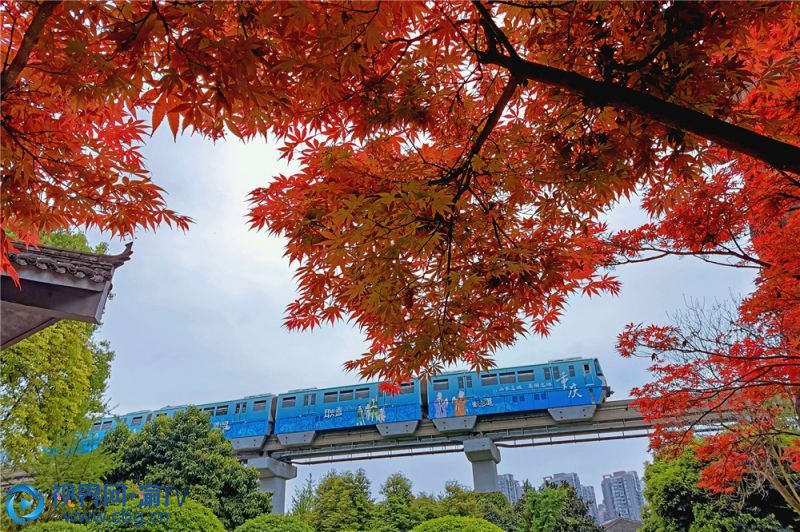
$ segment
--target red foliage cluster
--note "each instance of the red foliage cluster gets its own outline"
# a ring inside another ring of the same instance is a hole
[[[688,311],[677,317],[676,324],[667,327],[631,325],[619,336],[618,349],[623,356],[644,355],[652,358],[655,381],[633,390],[637,405],[656,426],[651,439],[654,448],[678,454],[687,446],[697,447],[697,457],[706,462],[700,484],[712,490],[734,492],[746,474],[768,482],[783,495],[793,507],[800,508],[800,501],[788,487],[796,485],[800,447],[797,428],[800,373],[800,354],[776,322],[763,319],[757,324],[742,320],[734,305],[716,305],[708,309],[694,303]],[[701,440],[694,439],[698,431],[707,432]]]

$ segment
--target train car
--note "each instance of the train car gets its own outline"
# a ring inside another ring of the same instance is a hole
[[[212,426],[220,428],[237,451],[259,451],[273,432],[286,447],[311,443],[318,431],[374,427],[385,437],[399,437],[415,433],[424,411],[441,432],[464,431],[474,428],[478,416],[533,411],[547,411],[557,422],[592,418],[597,406],[611,394],[597,358],[570,358],[533,365],[499,369],[483,372],[450,372],[431,378],[425,387],[417,378],[401,385],[399,394],[390,395],[380,392],[378,382],[331,388],[296,390],[277,395],[261,394],[234,400],[196,405],[200,410],[209,413]],[[149,421],[164,416],[170,417],[187,409],[188,405],[165,407],[154,412],[142,411],[98,420],[81,443],[80,453],[96,449],[107,433],[123,422],[135,433]]]
[[[272,408],[274,399],[274,394],[262,394],[246,397],[242,399],[195,405],[202,411],[209,413],[212,426],[222,430],[226,438],[230,440],[235,450],[242,451],[252,451],[261,449],[267,436],[271,433],[273,418]],[[164,416],[171,417],[178,413],[186,410],[188,405],[168,406],[153,412],[154,419]]]
[[[140,431],[151,418],[151,412],[146,410],[134,412],[120,416],[106,417],[94,422],[85,438],[80,441],[78,452],[81,453],[90,452],[98,447],[107,433],[113,430],[120,424],[125,424],[134,433]]]
[[[384,436],[397,436],[414,433],[422,416],[421,383],[417,379],[401,385],[399,394],[391,395],[380,392],[378,382],[330,388],[297,390],[278,395],[274,431],[281,443],[288,446],[307,444],[312,441],[317,431],[373,426]]]
[[[591,418],[598,404],[602,403],[610,392],[598,360],[594,358],[573,358],[551,361],[547,363],[486,371],[479,374],[475,372],[457,372],[442,374],[429,380],[427,386],[427,414],[437,428],[443,432],[473,429],[478,415],[487,415],[540,410],[549,412],[556,421],[566,421]]]

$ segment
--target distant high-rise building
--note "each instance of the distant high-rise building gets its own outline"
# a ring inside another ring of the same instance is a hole
[[[597,522],[599,523],[603,523],[607,521],[607,515],[605,505],[601,503],[601,504],[598,505],[598,517]]]
[[[641,485],[637,473],[633,471],[619,471],[602,477],[602,490],[606,515],[605,520],[610,520],[616,517],[621,517],[641,522],[641,509],[644,504]]]
[[[577,473],[558,473],[551,476],[545,477],[543,485],[552,484],[556,485],[565,483],[571,486],[575,489],[577,495],[583,499],[587,505],[589,513],[598,524],[600,522],[594,489],[592,486],[583,486],[580,482],[579,477]]]
[[[519,501],[522,497],[523,491],[519,481],[515,480],[513,474],[502,474],[498,476],[498,488],[500,492],[502,492],[512,505]]]
[[[581,490],[579,494],[582,498],[587,504],[589,513],[592,516],[596,523],[600,523],[598,509],[596,499],[595,491],[593,486],[581,486]]]

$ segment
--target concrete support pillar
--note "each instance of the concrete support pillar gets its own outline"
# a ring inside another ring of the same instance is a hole
[[[473,483],[475,491],[482,493],[498,491],[497,465],[500,461],[500,454],[498,449],[490,438],[476,438],[464,440],[464,451],[468,459],[472,463],[473,475]]]
[[[286,489],[286,481],[297,477],[297,468],[288,463],[277,460],[267,456],[248,459],[247,464],[258,469],[260,477],[260,486],[261,490],[272,494],[272,513],[281,514],[285,513]]]

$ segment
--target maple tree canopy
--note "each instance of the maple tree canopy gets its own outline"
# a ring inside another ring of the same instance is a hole
[[[299,330],[346,318],[358,325],[369,340],[369,350],[346,367],[394,383],[415,374],[424,376],[460,361],[480,370],[492,366],[491,353],[529,331],[544,335],[558,319],[569,295],[618,291],[608,266],[678,254],[759,270],[755,290],[740,304],[740,320],[772,327],[796,357],[800,326],[800,148],[798,115],[800,78],[800,3],[753,3],[393,2],[259,3],[241,2],[38,3],[5,1],[2,16],[2,222],[5,229],[31,243],[41,232],[68,226],[92,226],[121,235],[166,223],[185,228],[191,220],[167,208],[138,151],[147,134],[165,121],[175,136],[188,129],[215,140],[229,133],[247,140],[258,135],[281,141],[283,155],[300,161],[299,173],[276,176],[250,196],[252,226],[288,237],[287,256],[298,265],[299,296],[288,308],[286,325]],[[621,198],[638,196],[652,221],[636,229],[611,233],[602,218]],[[772,394],[797,397],[798,365],[787,363],[772,367]],[[619,348],[630,355],[644,338],[629,330]]]

